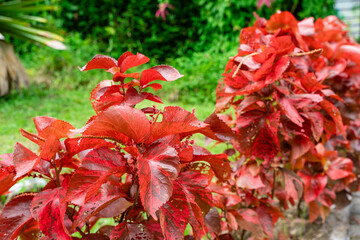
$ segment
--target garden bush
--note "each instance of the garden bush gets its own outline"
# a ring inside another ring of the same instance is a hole
[[[27,239],[97,239],[201,239],[205,237],[213,239],[277,239],[287,234],[274,235],[273,230],[278,218],[284,218],[284,211],[296,203],[299,210],[307,205],[309,221],[313,221],[320,217],[324,220],[338,197],[345,196],[358,189],[359,154],[358,143],[360,47],[347,33],[345,25],[335,16],[315,19],[310,17],[298,22],[290,12],[277,12],[268,20],[258,17],[254,25],[241,30],[238,53],[230,59],[218,84],[216,108],[217,112],[227,112],[221,115],[212,114],[203,122],[198,120],[193,113],[175,106],[167,106],[162,109],[152,106],[136,108],[144,100],[162,103],[161,98],[154,94],[163,87],[157,80],[171,82],[183,76],[174,68],[163,64],[137,72],[127,71],[150,61],[144,54],[125,52],[118,60],[104,55],[97,55],[80,70],[104,69],[113,79],[100,82],[91,92],[90,101],[96,113],[83,128],[77,129],[67,122],[44,116],[34,118],[37,134],[20,129],[21,134],[39,147],[37,152],[31,151],[20,143],[16,144],[14,153],[1,155],[0,193],[4,194],[18,181],[26,177],[47,179],[48,183],[39,193],[23,193],[10,200],[0,212],[0,236],[7,240],[20,236]],[[208,150],[193,143],[192,134],[201,134],[221,145],[226,142],[227,149],[222,154],[213,154]],[[114,224],[101,224],[101,218],[114,218]]]

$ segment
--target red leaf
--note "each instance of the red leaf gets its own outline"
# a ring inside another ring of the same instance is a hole
[[[45,138],[45,139],[51,136],[51,135],[55,135],[57,139],[59,139],[73,136],[75,134],[70,131],[76,129],[69,123],[65,121],[59,120],[55,120],[49,125],[43,129],[39,132],[39,136]]]
[[[352,61],[358,65],[360,65],[360,47],[357,45],[342,45],[337,49],[336,54],[336,58],[341,59],[348,59]]]
[[[59,239],[71,239],[66,228],[64,224],[65,213],[67,205],[62,202],[64,195],[65,189],[61,188],[56,188],[54,189],[49,189],[41,192],[36,195],[31,203],[31,213],[34,218],[39,221],[40,230],[47,236],[52,238]]]
[[[174,107],[170,106],[164,108],[163,114],[163,118],[162,122],[156,122],[151,125],[151,137],[148,141],[148,144],[158,139],[169,135],[178,134],[183,134],[183,137],[193,133],[200,132],[208,125],[200,121],[191,113],[179,107]]]
[[[112,143],[101,139],[87,138],[67,138],[65,141],[66,151],[69,156],[74,156],[74,155],[79,153],[82,151],[90,149],[95,149],[104,147],[111,148],[115,147],[116,146]]]
[[[32,220],[30,209],[30,204],[35,194],[22,194],[14,198],[3,207],[0,214],[0,238],[4,240],[11,240],[16,239],[20,235],[23,230],[24,225],[25,225]]]
[[[313,147],[314,147],[314,144],[309,137],[308,137],[304,134],[298,134],[292,139],[291,144],[292,147],[291,152],[291,159],[295,160],[303,155]]]
[[[56,135],[50,135],[46,140],[43,146],[40,154],[40,158],[49,161],[51,161],[57,152],[60,151],[61,147],[60,142],[57,138]]]
[[[284,187],[286,192],[291,198],[295,199],[299,199],[302,197],[304,189],[303,184],[299,176],[294,173],[294,172],[287,169],[281,169],[282,177],[284,183]]]
[[[330,102],[326,100],[323,100],[320,104],[320,105],[331,117],[336,125],[337,131],[339,133],[345,136],[345,131],[341,115],[338,109]]]
[[[155,80],[169,81],[173,81],[179,79],[177,78],[183,77],[176,69],[170,66],[166,65],[158,65],[160,66],[153,67],[149,69],[144,70],[141,74],[140,81],[140,85],[143,86]]]
[[[110,185],[105,185],[101,188],[99,193],[88,201],[80,209],[76,215],[75,219],[69,231],[73,231],[76,227],[81,226],[93,216],[104,218],[109,218],[118,216],[122,213],[129,207],[133,204],[123,198],[124,194],[122,193],[120,188],[109,184]]]
[[[179,159],[177,155],[177,151],[173,148],[164,144],[154,144],[149,147],[144,154],[138,161],[140,191],[140,195],[142,203],[145,209],[153,218],[157,220],[156,212],[163,204],[167,202],[172,194],[173,188],[172,180],[176,178],[180,170]]]
[[[215,174],[221,181],[225,181],[230,177],[231,171],[231,170],[228,159],[226,154],[211,154],[207,155],[194,155],[193,160],[194,161],[205,161],[209,163]]]
[[[301,178],[304,183],[304,192],[305,202],[308,203],[313,201],[321,194],[325,187],[327,183],[327,176],[324,174],[317,174],[314,176],[308,175],[303,172],[299,172],[298,174]]]
[[[102,184],[113,174],[118,174],[119,178],[123,174],[127,172],[126,162],[123,156],[120,152],[108,149],[109,148],[101,148],[93,150],[86,155],[81,164],[74,174],[71,178],[69,186],[66,194],[65,201],[70,201],[73,203],[81,206],[97,193]]]
[[[35,166],[39,163],[40,159],[37,155],[19,143],[17,143],[15,147],[13,158],[15,169],[16,167],[16,174],[15,178],[18,178],[23,176],[27,174],[33,170]]]
[[[47,127],[51,125],[53,122],[57,120],[57,119],[51,117],[45,116],[38,116],[34,118],[33,119],[34,123],[38,133],[39,133]]]
[[[7,167],[1,167],[0,170],[0,195],[2,195],[6,194],[9,189],[14,185],[16,184],[16,182],[20,179],[16,178],[18,179],[15,178],[16,174],[15,168],[13,166],[9,166]]]
[[[137,143],[142,143],[149,137],[150,133],[150,125],[149,121],[144,113],[140,110],[131,107],[125,106],[112,106],[97,116],[87,127],[83,134],[86,135],[103,136],[107,136],[116,139],[120,140],[122,142],[127,143],[131,140],[129,138],[133,139]]]
[[[320,84],[316,78],[317,77],[313,74],[315,73],[308,73],[307,75],[302,78],[301,79],[301,83],[304,88],[310,93],[317,92],[315,91],[321,90],[325,88],[327,88],[327,86]]]
[[[207,213],[211,206],[212,198],[211,193],[206,188],[209,183],[207,176],[194,172],[183,172],[175,182],[173,194],[170,199],[159,211],[160,223],[164,234],[167,239],[175,239],[182,238],[187,224],[190,223],[194,231],[194,236],[199,240],[206,233],[204,223],[202,212]]]
[[[308,112],[307,115],[308,116],[310,121],[311,121],[311,128],[313,136],[317,142],[318,141],[319,141],[322,134],[323,134],[324,128],[324,123],[322,114],[319,112]]]
[[[164,239],[164,238],[161,231],[160,225],[157,223],[129,223],[123,222],[116,226],[112,232],[110,236],[110,240],[130,240],[134,239],[139,240],[160,240]]]
[[[213,112],[210,116],[205,119],[204,123],[209,124],[209,131],[208,128],[201,130],[201,133],[208,137],[212,138],[212,139],[224,141],[228,141],[236,137],[235,136],[235,135],[230,127],[214,113]]]
[[[243,208],[244,209],[240,209],[237,213],[236,216],[239,226],[253,233],[256,238],[258,239],[262,239],[264,238],[263,233],[261,229],[258,217],[258,215],[255,211],[251,209],[247,209]]]
[[[123,59],[125,60],[122,60],[120,67],[122,73],[126,72],[129,69],[133,67],[141,65],[147,63],[150,59],[144,55],[140,53],[137,53],[137,55],[130,55],[130,54]]]
[[[326,173],[332,180],[336,180],[345,178],[349,176],[354,176],[353,171],[353,164],[352,160],[348,158],[338,157],[336,158],[330,162],[330,165]]]
[[[249,166],[247,165],[243,165],[240,170],[239,173],[239,175],[237,179],[236,184],[239,187],[249,189],[256,189],[260,188],[265,187],[265,186],[259,174],[253,174],[251,168],[258,168],[253,164]]]
[[[285,114],[292,122],[301,127],[302,127],[302,124],[304,121],[299,114],[299,113],[295,107],[293,105],[290,99],[286,98],[281,98],[279,102],[279,104],[282,110]]]
[[[117,61],[113,58],[108,56],[97,54],[99,55],[95,55],[92,60],[89,61],[84,67],[80,68],[79,67],[80,71],[85,71],[95,69],[109,69],[112,67],[118,66],[117,65]]]
[[[270,72],[266,75],[265,83],[268,84],[270,84],[278,80],[282,77],[282,75],[288,67],[289,65],[289,57],[287,56],[282,56],[281,58],[274,63],[272,68]]]
[[[151,83],[153,84],[145,85],[144,88],[149,87],[153,88],[153,90],[158,91],[156,90],[162,89],[162,85],[158,83]]]

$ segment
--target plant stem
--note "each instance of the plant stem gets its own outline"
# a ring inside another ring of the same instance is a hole
[[[52,159],[51,164],[53,167],[55,171],[55,176],[57,185],[58,187],[62,186],[60,184],[59,174],[59,171],[56,166],[56,162],[55,164],[54,159]]]

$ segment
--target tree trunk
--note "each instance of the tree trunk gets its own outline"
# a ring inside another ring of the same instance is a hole
[[[5,95],[9,93],[12,88],[16,88],[18,89],[21,87],[28,87],[28,76],[22,64],[18,58],[15,53],[12,45],[4,41],[0,40],[0,97]]]

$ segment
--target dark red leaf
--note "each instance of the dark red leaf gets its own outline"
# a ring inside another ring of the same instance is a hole
[[[218,178],[222,181],[226,181],[230,176],[231,172],[231,170],[228,159],[226,154],[212,154],[208,155],[194,155],[193,160],[194,161],[204,161],[209,163],[215,174],[217,178]]]
[[[17,239],[24,229],[22,228],[33,219],[30,212],[30,204],[35,194],[22,194],[14,198],[3,207],[0,214],[0,238],[4,240],[10,240]]]

